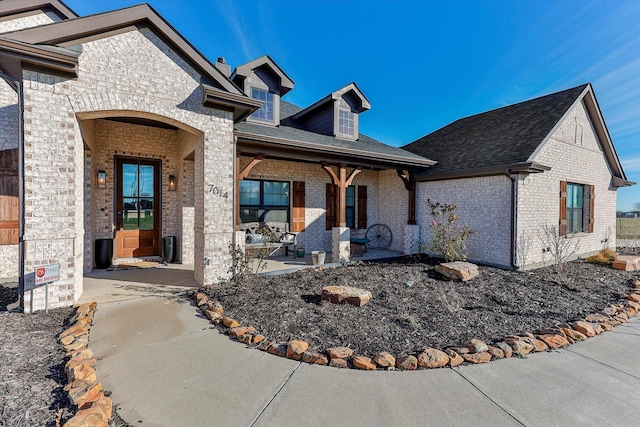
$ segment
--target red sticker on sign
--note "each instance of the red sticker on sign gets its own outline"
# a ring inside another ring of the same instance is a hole
[[[45,275],[46,269],[44,268],[37,268],[36,271],[36,275],[39,277],[43,277]]]

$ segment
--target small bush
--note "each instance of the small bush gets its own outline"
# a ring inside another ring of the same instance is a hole
[[[586,258],[586,261],[594,264],[611,265],[615,260],[616,256],[616,252],[609,248],[605,248],[596,254]]]
[[[455,212],[458,205],[435,203],[428,199],[426,204],[429,206],[433,220],[430,227],[434,234],[431,240],[430,250],[435,254],[443,257],[447,262],[456,261],[465,261],[467,257],[466,241],[468,237],[476,232],[465,225],[458,224],[459,219]],[[424,245],[418,245],[421,252],[425,249]]]

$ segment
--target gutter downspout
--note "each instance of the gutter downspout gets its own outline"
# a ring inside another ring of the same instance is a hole
[[[24,189],[24,175],[25,171],[24,164],[24,101],[22,81],[0,72],[0,77],[6,81],[16,92],[18,96],[18,155],[19,159],[18,166],[18,195],[19,201],[18,205],[19,215],[18,223],[19,227],[18,243],[19,251],[19,283],[18,287],[20,307],[24,308],[24,262],[25,254],[24,250],[25,212]]]
[[[518,191],[517,182],[517,178],[511,174],[511,169],[505,169],[505,174],[507,178],[511,180],[511,204],[510,227],[511,232],[510,243],[510,265],[514,271],[518,270],[517,259],[517,225],[516,221],[517,217],[517,195]]]

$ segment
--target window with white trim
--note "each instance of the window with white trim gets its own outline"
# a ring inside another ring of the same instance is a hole
[[[251,89],[251,95],[252,99],[255,99],[263,102],[262,106],[256,112],[252,113],[251,118],[254,119],[267,122],[274,122],[274,94],[266,90],[253,87]]]
[[[343,109],[339,109],[339,113],[338,120],[339,118],[338,127],[338,133],[342,135],[353,137],[355,136],[355,114],[349,110]]]

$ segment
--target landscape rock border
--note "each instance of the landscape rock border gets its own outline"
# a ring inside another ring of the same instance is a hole
[[[296,339],[285,342],[273,341],[261,334],[252,326],[241,326],[237,320],[224,315],[224,308],[218,301],[212,300],[204,293],[198,290],[192,292],[195,303],[207,318],[231,337],[251,347],[279,356],[311,364],[325,365],[340,368],[350,368],[364,370],[415,370],[419,368],[457,367],[463,363],[474,364],[483,363],[515,356],[522,358],[531,353],[549,351],[565,347],[600,334],[626,322],[640,311],[640,276],[630,280],[630,289],[626,298],[601,310],[569,323],[558,324],[541,330],[536,334],[527,333],[522,336],[510,335],[498,342],[488,344],[476,339],[471,340],[460,347],[449,347],[443,350],[426,347],[418,354],[407,354],[395,356],[381,349],[371,357],[363,355],[354,355],[352,349],[345,347],[333,347],[320,352],[308,351],[309,343]]]
[[[64,348],[68,359],[65,365],[65,371],[68,383],[63,389],[68,393],[69,399],[78,409],[75,415],[65,423],[63,427],[75,427],[100,426],[107,427],[113,413],[113,406],[112,399],[104,394],[101,383],[97,381],[97,377],[95,369],[96,360],[93,356],[92,350],[88,348],[89,334],[93,321],[94,314],[97,308],[97,302],[93,302],[74,306],[76,313],[71,319],[69,327],[57,336]]]

